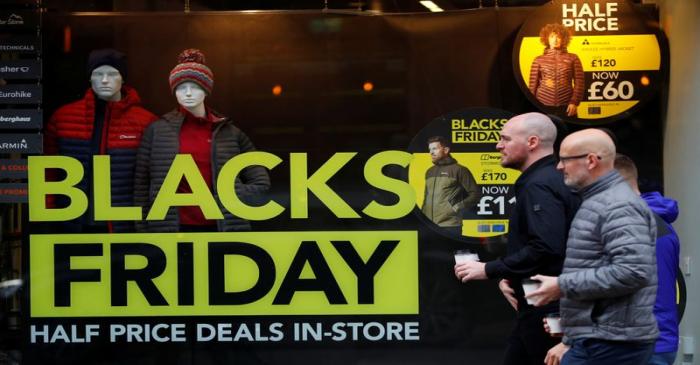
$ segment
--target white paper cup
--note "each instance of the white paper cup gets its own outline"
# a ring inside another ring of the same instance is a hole
[[[558,313],[551,313],[546,315],[546,320],[547,324],[549,327],[550,331],[550,335],[558,335],[563,333],[560,321],[560,314]]]
[[[479,261],[479,255],[469,250],[458,250],[454,252],[455,264],[459,264],[471,261]]]
[[[533,292],[539,288],[541,284],[541,282],[532,280],[530,279],[523,279],[522,281],[522,285],[524,293],[526,296]],[[536,297],[532,297],[530,298],[526,298],[528,304],[533,305],[534,305],[536,301]]]

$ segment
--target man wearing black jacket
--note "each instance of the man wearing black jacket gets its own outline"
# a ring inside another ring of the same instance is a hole
[[[548,117],[540,113],[527,113],[512,118],[504,125],[497,148],[501,154],[501,166],[523,172],[515,184],[516,205],[509,221],[507,254],[501,258],[487,263],[471,262],[455,265],[455,274],[462,282],[487,279],[500,279],[499,286],[504,296],[517,312],[516,324],[508,340],[504,364],[542,364],[548,350],[558,342],[543,330],[542,319],[546,314],[558,311],[558,302],[536,309],[525,301],[521,280],[537,274],[554,275],[561,273],[566,249],[566,242],[570,225],[580,201],[564,183],[562,175],[556,168],[553,146],[556,138],[556,127]]]

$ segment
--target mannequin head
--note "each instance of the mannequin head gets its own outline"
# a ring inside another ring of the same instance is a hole
[[[103,65],[93,69],[90,78],[92,88],[96,96],[100,99],[107,101],[117,101],[121,100],[121,90],[123,81],[121,73],[114,67],[107,65]]]
[[[181,84],[187,82],[191,82],[196,84],[209,95],[211,94],[214,82],[213,73],[209,67],[205,65],[205,56],[200,50],[194,49],[187,49],[178,54],[178,63],[171,71],[169,77],[169,82],[172,92],[175,92],[176,87]]]
[[[100,49],[92,51],[89,55],[87,65],[88,77],[90,78],[91,86],[96,96],[100,99],[107,101],[118,101],[122,99],[121,91],[123,82],[127,75],[127,67],[126,56],[122,53],[113,49]]]
[[[174,92],[178,103],[194,115],[201,118],[206,116],[206,110],[204,104],[204,100],[207,95],[211,94],[213,87],[213,73],[205,64],[205,59],[204,55],[200,50],[194,49],[187,49],[178,54],[178,63],[171,71],[169,77],[169,82],[172,92]]]
[[[191,81],[186,81],[179,84],[175,89],[175,95],[178,102],[181,106],[197,117],[204,117],[206,113],[204,105],[204,100],[206,96],[206,93],[204,89],[196,83]]]

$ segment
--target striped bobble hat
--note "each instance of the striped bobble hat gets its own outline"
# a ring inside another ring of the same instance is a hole
[[[169,77],[169,82],[171,90],[174,94],[176,87],[182,83],[189,81],[196,83],[206,91],[207,95],[211,94],[213,87],[213,72],[205,64],[205,58],[203,53],[197,49],[186,49],[179,54],[178,59],[178,64],[171,70]]]

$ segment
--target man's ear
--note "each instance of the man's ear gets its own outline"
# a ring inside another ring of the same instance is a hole
[[[595,154],[589,154],[587,157],[587,161],[588,169],[591,170],[595,169],[600,163],[600,161]]]
[[[537,147],[539,146],[540,141],[538,136],[535,136],[533,135],[528,137],[527,142],[529,149],[533,150]]]
[[[450,152],[450,147],[446,146],[442,147],[444,148],[447,154],[451,153]]]

